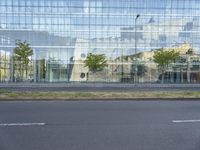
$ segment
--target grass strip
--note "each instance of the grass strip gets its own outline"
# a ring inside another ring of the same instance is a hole
[[[4,91],[0,90],[0,100],[4,100],[8,99],[13,100],[25,100],[29,99],[34,100],[46,99],[53,100],[72,100],[81,99],[86,100],[105,99],[145,99],[152,98],[150,99],[156,98],[165,99],[169,98],[170,99],[178,99],[185,98],[183,99],[190,98],[199,98],[200,100],[200,92],[196,91],[185,91],[165,92],[161,91],[137,92],[88,92],[14,92]]]

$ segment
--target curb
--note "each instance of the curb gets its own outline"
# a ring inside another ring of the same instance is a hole
[[[200,101],[200,98],[120,98],[122,99],[114,98],[111,98],[107,99],[0,99],[0,102],[38,102],[47,101],[52,102],[67,101],[69,102],[78,101],[82,102],[87,101]]]

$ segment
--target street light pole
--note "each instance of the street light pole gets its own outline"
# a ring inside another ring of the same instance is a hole
[[[138,70],[137,65],[137,56],[136,58],[137,50],[137,33],[136,35],[137,31],[137,20],[140,16],[140,14],[137,14],[136,18],[135,19],[135,73],[134,78],[135,76],[134,82],[137,83],[137,74]]]

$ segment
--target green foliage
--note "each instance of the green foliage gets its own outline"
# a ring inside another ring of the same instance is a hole
[[[26,65],[30,60],[28,59],[30,58],[28,57],[33,55],[33,51],[30,46],[26,41],[22,42],[20,41],[16,43],[16,48],[14,50],[16,60],[20,60],[24,62]]]
[[[164,51],[163,49],[158,49],[158,50],[154,52],[153,61],[158,64],[159,69],[162,71],[162,84],[164,81],[164,74],[166,69],[169,64],[173,62],[180,57],[180,53],[178,52],[173,51],[175,50],[167,51],[168,50]]]
[[[18,62],[17,65],[18,65],[20,69],[19,68],[20,72],[20,74],[23,78],[24,68],[26,71],[26,78],[27,76],[28,66],[30,62],[30,56],[32,56],[33,55],[33,51],[28,43],[25,40],[24,42],[18,41],[16,44],[16,48],[14,48],[14,60]]]
[[[90,68],[89,69],[89,71],[94,72],[100,71],[104,69],[103,68],[107,66],[107,62],[106,58],[104,54],[95,54],[89,53],[85,61],[84,60],[85,66],[86,67]]]
[[[166,66],[171,63],[173,62],[180,57],[180,53],[178,52],[173,51],[175,50],[167,51],[162,50],[164,49],[160,49],[154,52],[153,61],[158,64],[158,66],[162,67]]]

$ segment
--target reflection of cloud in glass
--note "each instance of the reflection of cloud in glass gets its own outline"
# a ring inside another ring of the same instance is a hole
[[[84,13],[89,13],[89,1],[84,1],[84,5],[83,3],[84,7]]]
[[[6,24],[1,24],[0,27],[1,28],[5,29],[6,28]]]
[[[89,13],[89,8],[87,7],[85,8],[84,9],[84,13]]]

